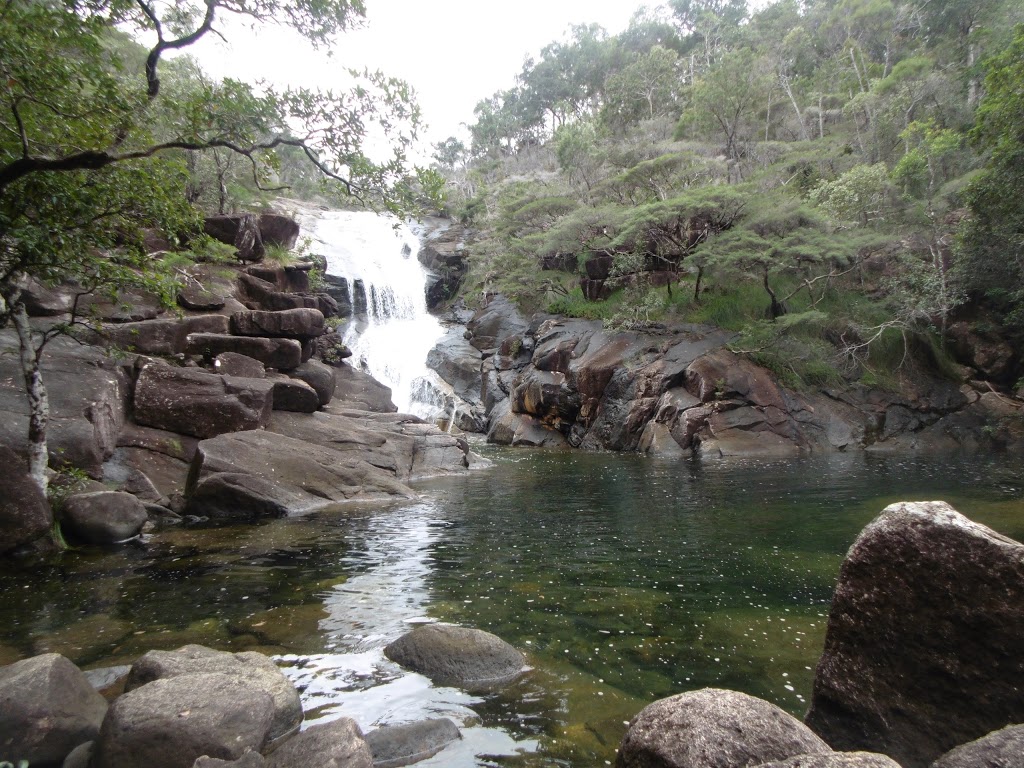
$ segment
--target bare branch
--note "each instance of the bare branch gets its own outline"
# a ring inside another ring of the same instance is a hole
[[[206,0],[206,13],[203,21],[198,28],[191,33],[175,40],[168,41],[163,38],[160,22],[151,8],[144,0],[138,0],[139,4],[148,17],[153,21],[158,35],[158,41],[147,57],[145,68],[148,87],[147,92],[148,100],[153,101],[158,96],[160,87],[158,72],[159,61],[165,51],[187,47],[193,44],[211,30],[217,6],[216,0]]]
[[[22,149],[22,157],[28,157],[30,154],[29,142],[26,128],[18,107],[21,100],[20,98],[15,98],[11,105],[11,108],[17,127]]]

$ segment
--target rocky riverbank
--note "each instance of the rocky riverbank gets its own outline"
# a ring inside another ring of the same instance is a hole
[[[65,535],[77,542],[104,544],[131,538],[149,525],[188,519],[244,519],[301,514],[335,503],[415,496],[407,483],[422,477],[465,471],[469,462],[467,445],[415,417],[396,413],[388,389],[344,362],[345,351],[331,326],[339,307],[329,295],[311,289],[309,274],[320,265],[308,258],[285,266],[264,262],[250,265],[198,264],[188,268],[175,311],[168,311],[147,296],[125,296],[113,303],[90,296],[89,324],[48,343],[41,362],[50,402],[48,453],[60,502],[55,514],[24,471],[29,415],[19,364],[17,336],[10,330],[0,331],[0,446],[8,460],[0,504],[0,553],[47,546],[55,515]],[[231,243],[248,242],[247,262],[258,258],[264,243],[293,246],[299,227],[283,216],[224,216],[207,221],[210,234]],[[73,286],[50,288],[28,283],[24,287],[37,331],[66,320],[77,295]],[[251,250],[256,235],[261,249]]]
[[[1018,449],[1024,444],[1024,404],[980,384],[958,383],[921,372],[903,379],[898,391],[856,385],[800,391],[783,388],[769,371],[728,350],[731,334],[709,326],[682,326],[641,332],[606,330],[600,322],[541,315],[526,319],[502,296],[492,296],[484,307],[466,318],[465,328],[455,327],[434,349],[427,361],[464,401],[456,419],[461,429],[486,432],[489,441],[501,444],[634,451],[667,458],[789,457],[808,452],[851,451],[889,452]]]

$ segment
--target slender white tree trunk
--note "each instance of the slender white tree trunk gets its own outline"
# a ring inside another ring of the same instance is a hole
[[[30,410],[28,443],[29,474],[45,495],[49,483],[46,472],[48,465],[48,455],[46,433],[49,417],[49,407],[47,391],[43,382],[39,358],[25,305],[19,294],[7,297],[7,302],[12,322],[18,335],[20,351],[20,361]]]

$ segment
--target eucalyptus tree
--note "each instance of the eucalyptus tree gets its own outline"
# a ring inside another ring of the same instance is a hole
[[[187,175],[184,154],[216,150],[235,154],[247,163],[258,186],[267,178],[263,170],[275,148],[289,147],[300,151],[310,165],[354,197],[395,211],[412,202],[407,152],[416,135],[419,117],[408,85],[378,73],[362,73],[351,89],[333,94],[302,89],[253,88],[236,82],[181,93],[164,84],[166,58],[211,35],[221,35],[220,26],[227,16],[289,25],[318,47],[329,44],[337,34],[359,23],[365,12],[362,0],[175,0],[159,4],[146,0],[51,1],[9,0],[0,6],[0,292],[3,323],[13,323],[19,335],[23,372],[30,405],[29,470],[40,487],[46,487],[48,405],[40,364],[43,347],[59,327],[37,337],[28,321],[22,290],[27,280],[77,282],[83,292],[104,289],[115,292],[135,283],[167,296],[167,283],[141,248],[140,227],[156,225],[173,236],[194,232],[196,218],[185,198]],[[371,157],[364,147],[369,136],[388,138],[391,152],[381,160]],[[127,29],[149,42],[141,55],[119,38],[118,29]]]

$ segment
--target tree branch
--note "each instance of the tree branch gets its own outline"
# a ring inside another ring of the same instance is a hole
[[[193,44],[211,30],[217,6],[216,0],[206,0],[206,13],[203,21],[198,28],[191,33],[175,40],[168,41],[163,38],[162,27],[158,18],[153,10],[145,0],[137,0],[143,11],[152,21],[158,36],[158,41],[147,57],[145,68],[147,83],[147,96],[150,101],[155,100],[159,93],[160,83],[158,72],[158,67],[161,56],[165,51],[183,48]]]

